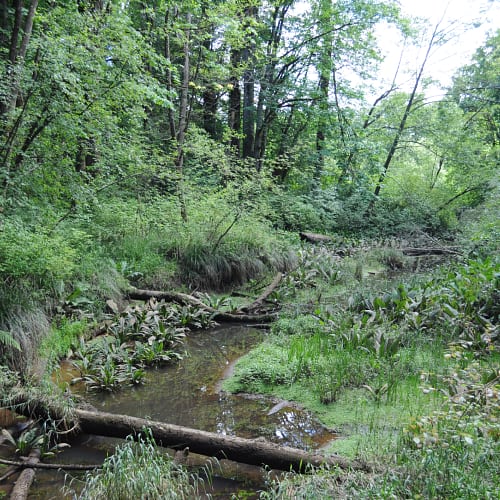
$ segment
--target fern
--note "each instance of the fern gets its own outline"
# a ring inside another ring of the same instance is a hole
[[[5,345],[3,346],[11,347],[19,351],[21,350],[21,347],[19,343],[9,332],[2,330],[0,330],[0,345]]]

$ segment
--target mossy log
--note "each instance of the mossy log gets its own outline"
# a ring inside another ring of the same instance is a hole
[[[258,310],[273,292],[277,288],[281,282],[283,278],[283,274],[280,272],[276,274],[273,280],[265,289],[260,296],[247,306],[243,306],[239,308],[238,313],[246,313]]]

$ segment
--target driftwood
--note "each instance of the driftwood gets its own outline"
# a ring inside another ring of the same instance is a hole
[[[136,300],[142,300],[146,301],[152,298],[183,304],[194,305],[212,314],[213,319],[217,321],[238,322],[250,323],[254,322],[261,323],[275,321],[277,318],[277,313],[259,314],[228,313],[219,311],[207,305],[197,298],[191,295],[179,292],[157,291],[132,288],[127,293],[128,298]]]
[[[371,467],[364,463],[335,455],[327,456],[309,453],[303,450],[276,445],[263,439],[248,439],[218,434],[140,418],[114,414],[105,412],[76,409],[73,413],[75,422],[65,423],[71,428],[76,422],[81,432],[111,437],[124,438],[130,435],[135,436],[146,428],[150,429],[152,436],[159,445],[176,449],[188,448],[193,453],[260,466],[264,464],[273,469],[303,471],[309,466],[319,466],[323,464],[349,469],[371,471]],[[55,409],[48,410],[44,404],[39,401],[27,401],[20,396],[16,401],[11,401],[11,405],[16,404],[15,412],[45,418],[50,414],[53,419],[62,418]]]
[[[300,232],[299,234],[300,238],[302,241],[306,241],[312,243],[322,243],[329,242],[333,239],[332,238],[326,235],[308,232]]]
[[[411,256],[437,255],[458,255],[461,253],[457,251],[457,247],[445,247],[423,248],[412,248],[406,247],[408,248],[401,248],[400,250],[404,255]]]
[[[26,462],[25,463],[27,468],[24,469],[18,478],[14,487],[11,493],[10,500],[25,500],[28,498],[29,490],[34,479],[36,473],[32,466],[37,464],[40,459],[40,449],[34,449],[30,454]]]

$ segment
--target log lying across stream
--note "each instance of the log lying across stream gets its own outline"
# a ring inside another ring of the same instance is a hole
[[[318,466],[326,464],[343,468],[366,469],[366,465],[356,462],[352,462],[342,457],[313,454],[295,448],[280,446],[262,439],[247,439],[208,432],[140,418],[95,411],[77,410],[76,415],[78,417],[81,430],[87,433],[122,438],[139,433],[145,428],[150,429],[154,439],[162,446],[183,449],[187,448],[191,451],[200,454],[255,465],[266,465],[273,469],[302,471],[309,465]]]
[[[146,301],[153,298],[186,305],[193,305],[202,309],[212,314],[213,319],[217,321],[252,323],[256,322],[261,323],[271,322],[277,320],[277,313],[273,312],[261,314],[237,311],[233,313],[219,311],[207,305],[197,298],[191,295],[179,292],[144,290],[142,289],[130,288],[127,293],[129,299]],[[265,298],[257,304],[261,304]],[[279,279],[281,281],[281,274]]]
[[[194,453],[258,466],[265,465],[273,469],[289,471],[305,472],[309,466],[317,467],[323,464],[348,469],[370,471],[371,467],[364,463],[335,455],[325,455],[310,453],[299,449],[277,445],[260,438],[256,439],[248,439],[203,431],[146,419],[92,410],[75,409],[73,415],[80,431],[90,434],[121,438],[138,435],[146,429],[150,429],[152,436],[159,445],[176,449],[187,449]],[[53,410],[49,411],[43,403],[34,401],[27,402],[19,400],[16,412],[34,417],[46,418],[49,413],[52,419],[58,419]]]

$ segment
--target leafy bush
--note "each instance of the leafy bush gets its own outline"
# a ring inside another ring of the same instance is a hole
[[[358,299],[351,306],[360,313],[363,322],[388,321],[402,323],[407,327],[420,332],[427,331],[438,331],[441,336],[467,345],[478,353],[482,350],[485,353],[499,348],[499,334],[498,321],[500,314],[499,298],[500,272],[500,261],[489,259],[483,260],[470,260],[463,264],[456,264],[450,268],[444,268],[434,276],[422,283],[417,282],[408,288],[402,284],[383,295]]]
[[[76,343],[81,336],[82,338],[89,327],[88,322],[84,320],[72,321],[64,316],[56,320],[52,325],[49,334],[43,340],[40,346],[40,356],[45,359],[50,365],[68,354],[70,347]]]
[[[1,228],[0,249],[0,272],[5,278],[27,280],[40,287],[49,288],[54,287],[57,281],[70,278],[76,266],[77,253],[74,242],[83,235],[65,235],[55,232],[50,232],[42,227],[31,228],[18,221],[11,219],[5,221]]]

